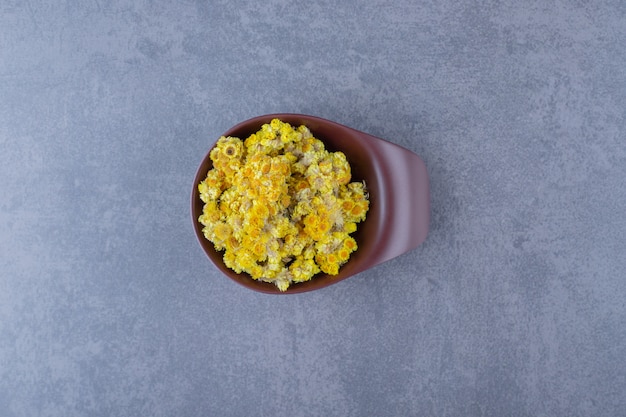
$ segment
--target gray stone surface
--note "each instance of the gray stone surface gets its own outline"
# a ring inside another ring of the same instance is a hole
[[[4,1],[0,8],[0,416],[612,416],[626,415],[626,184],[626,7],[623,1],[318,1]],[[432,223],[428,240],[418,249],[322,291],[285,297],[256,294],[222,277],[203,254],[192,232],[188,201],[195,169],[212,142],[229,127],[250,117],[271,112],[299,112],[328,118],[403,145],[424,158],[432,180]]]

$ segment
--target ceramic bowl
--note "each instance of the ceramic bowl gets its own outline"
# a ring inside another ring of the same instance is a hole
[[[428,174],[424,163],[418,155],[400,146],[335,122],[308,115],[283,113],[259,116],[242,122],[227,130],[223,135],[239,137],[243,140],[276,117],[294,126],[306,125],[314,136],[324,142],[327,150],[344,152],[351,166],[353,181],[365,181],[370,199],[370,207],[365,220],[357,225],[357,230],[353,235],[359,247],[340,269],[338,275],[317,274],[310,281],[291,284],[287,291],[281,292],[274,284],[255,280],[245,273],[237,273],[225,266],[222,252],[216,251],[212,243],[204,238],[198,218],[202,212],[203,204],[199,197],[198,186],[213,166],[208,151],[201,162],[193,182],[191,196],[191,216],[195,233],[200,246],[209,258],[224,275],[249,289],[265,293],[280,294],[300,293],[327,287],[418,247],[427,237],[430,215],[430,202]]]

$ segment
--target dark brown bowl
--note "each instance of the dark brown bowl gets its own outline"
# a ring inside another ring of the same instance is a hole
[[[198,169],[193,183],[191,197],[191,217],[198,242],[212,262],[227,276],[247,288],[265,293],[280,294],[300,293],[326,287],[400,255],[419,246],[427,237],[430,215],[429,181],[425,165],[419,156],[404,148],[384,140],[325,119],[301,114],[271,114],[256,117],[240,123],[225,132],[223,136],[233,136],[244,139],[260,129],[262,125],[276,118],[295,126],[306,125],[315,137],[323,141],[329,151],[342,151],[346,156],[352,168],[352,181],[365,181],[370,197],[370,208],[365,221],[357,225],[359,229],[352,235],[358,243],[358,248],[335,276],[319,273],[307,282],[291,284],[287,291],[281,292],[274,284],[255,280],[245,273],[238,274],[223,264],[223,252],[216,251],[212,243],[204,238],[198,218],[202,214],[203,204],[199,196],[198,185],[206,176],[213,164],[207,151]]]

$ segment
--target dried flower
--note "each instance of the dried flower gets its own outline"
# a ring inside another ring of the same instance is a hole
[[[281,291],[285,291],[290,284],[309,280],[320,271],[334,276],[357,248],[357,242],[349,235],[356,231],[356,224],[363,221],[369,208],[369,200],[364,182],[351,182],[350,166],[343,152],[328,152],[321,141],[314,137],[306,126],[294,127],[276,118],[243,141],[235,137],[221,137],[210,154],[213,167],[198,187],[200,197],[205,204],[198,221],[202,224],[204,236],[214,244],[217,251],[224,251],[224,264],[238,273],[245,272],[255,279],[274,283]]]

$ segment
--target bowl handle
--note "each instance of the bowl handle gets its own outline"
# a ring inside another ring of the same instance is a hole
[[[380,217],[383,224],[380,229],[382,232],[377,246],[379,250],[370,261],[371,265],[378,264],[399,256],[417,247],[425,240],[428,233],[430,218],[430,196],[428,175],[425,163],[420,157],[408,149],[362,132],[371,147],[375,149],[374,155],[378,178],[379,196],[377,203],[382,212]]]

